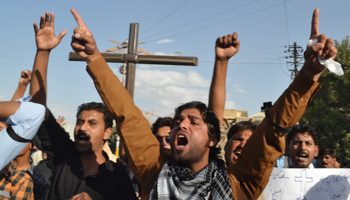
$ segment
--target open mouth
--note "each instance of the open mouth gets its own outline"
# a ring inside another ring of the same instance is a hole
[[[306,161],[308,158],[308,154],[298,154],[297,156],[298,160],[302,161]]]
[[[238,158],[241,154],[241,151],[238,151],[234,152],[234,153]]]
[[[236,150],[234,151],[233,152],[233,160],[236,161],[237,161],[238,157],[241,155],[242,151],[240,150]]]
[[[188,141],[185,135],[179,134],[177,137],[177,147],[185,147],[187,145]]]
[[[81,144],[87,144],[89,142],[90,138],[90,136],[84,133],[80,132],[76,137],[77,142]]]

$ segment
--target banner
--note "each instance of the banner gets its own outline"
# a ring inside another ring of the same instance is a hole
[[[350,169],[300,169],[274,168],[271,174],[270,179],[263,193],[264,193],[266,200],[350,200]]]

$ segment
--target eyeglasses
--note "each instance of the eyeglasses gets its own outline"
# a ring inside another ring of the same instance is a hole
[[[165,137],[160,136],[156,136],[156,137],[160,144],[161,143],[163,142],[163,139],[164,137],[166,142],[169,146],[170,144],[170,136],[163,136]]]

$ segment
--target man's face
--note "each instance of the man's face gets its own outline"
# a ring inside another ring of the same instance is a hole
[[[215,141],[209,140],[207,124],[203,120],[201,115],[198,109],[192,108],[190,109],[186,109],[181,112],[174,121],[174,126],[171,135],[171,140],[170,138],[172,156],[174,160],[188,167],[195,165],[204,167],[208,164],[209,156],[209,147],[215,146]]]
[[[98,111],[94,110],[85,110],[80,113],[78,117],[74,132],[75,136],[75,144],[78,152],[90,154],[102,151],[102,147],[104,143],[104,140],[108,139],[111,133],[111,128],[105,129],[104,114]]]
[[[165,126],[158,129],[156,135],[157,138],[160,143],[160,151],[170,155],[171,154],[170,137],[171,128],[169,126]]]
[[[336,158],[334,158],[327,154],[326,154],[324,155],[323,155],[319,157],[319,161],[322,167],[325,168],[335,168],[335,165],[337,161],[336,162]]]
[[[32,144],[30,141],[25,147],[18,155],[16,158],[19,157],[21,157],[25,155],[30,156],[30,153],[32,149]]]
[[[238,158],[241,154],[243,148],[246,143],[251,136],[253,132],[253,131],[248,129],[246,130],[242,130],[244,131],[235,134],[229,139],[225,147],[225,157],[227,165],[228,166],[236,163]]]
[[[311,135],[310,135],[306,132],[304,133],[297,133],[292,139],[289,144],[287,151],[289,151],[289,155],[292,161],[292,167],[295,168],[308,168],[309,164],[313,161],[314,157],[318,155],[318,147],[315,143]]]

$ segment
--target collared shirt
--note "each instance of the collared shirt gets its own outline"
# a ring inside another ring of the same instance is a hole
[[[45,113],[45,107],[39,104],[28,102],[22,102],[20,106],[17,110],[15,114],[11,115],[7,120],[6,123],[10,125],[13,131],[19,136],[25,139],[31,140],[37,132],[43,120]],[[8,135],[8,131],[9,127],[0,131],[0,171],[15,158],[24,148],[28,143],[18,142],[14,140]]]
[[[24,170],[18,167],[13,164],[12,164],[7,172],[3,172],[2,177],[0,181],[0,198],[1,200],[6,199],[27,200],[34,200],[33,187],[33,183],[32,179],[28,173]]]
[[[284,157],[286,156],[282,155],[281,157],[277,158],[275,166],[278,168],[284,168],[285,166],[285,159],[289,159]]]

